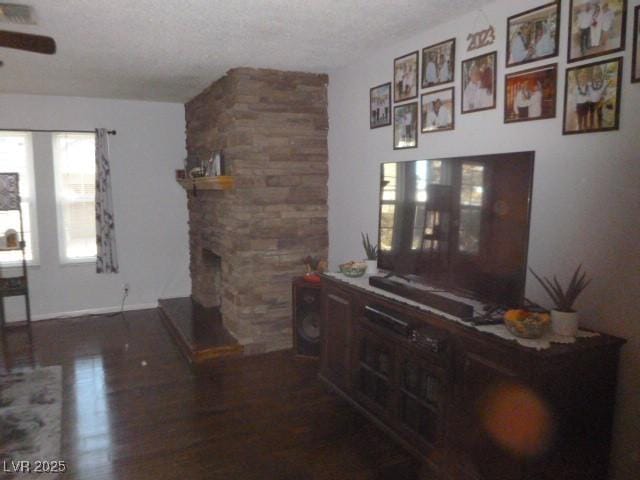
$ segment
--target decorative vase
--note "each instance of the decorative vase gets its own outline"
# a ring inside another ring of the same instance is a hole
[[[551,325],[553,333],[563,336],[575,337],[578,330],[578,312],[564,312],[555,310],[551,310]]]
[[[366,273],[369,274],[376,274],[378,271],[377,264],[377,260],[371,260],[367,259],[366,262],[367,266]]]

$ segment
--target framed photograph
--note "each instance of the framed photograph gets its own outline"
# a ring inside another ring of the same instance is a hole
[[[454,81],[455,62],[455,38],[442,42],[422,49],[422,88],[428,88],[443,84],[449,83]]]
[[[391,125],[391,83],[390,82],[370,88],[370,129]]]
[[[557,56],[558,52],[560,24],[560,2],[558,1],[535,8],[510,17],[507,21],[507,67],[519,65]]]
[[[640,5],[637,5],[634,11],[634,28],[633,39],[632,78],[631,82],[640,82],[640,15]]]
[[[411,103],[395,106],[393,116],[394,128],[394,149],[416,148],[418,139],[418,102],[411,102]]]
[[[556,114],[557,84],[557,64],[553,64],[512,73],[505,76],[505,103],[504,122],[509,123],[554,118]]]
[[[625,46],[625,37],[627,0],[571,0],[570,7],[568,62],[574,62],[623,50]]]
[[[615,130],[619,129],[619,116],[621,96],[622,63],[622,57],[570,68],[566,70],[564,115],[563,124],[563,134],[571,134]]]
[[[454,91],[454,87],[448,88],[427,93],[421,95],[421,129],[422,133],[427,133],[452,130],[455,128],[454,110],[455,104]]]
[[[488,53],[462,61],[462,103],[461,112],[464,114],[496,108],[496,81],[497,51]]]
[[[416,51],[394,60],[394,102],[400,102],[418,97],[418,74],[419,52]]]

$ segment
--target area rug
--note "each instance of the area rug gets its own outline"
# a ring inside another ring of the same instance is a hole
[[[58,477],[58,473],[51,473],[52,462],[61,460],[62,369],[59,365],[33,369],[15,370],[9,373],[0,373],[0,477],[10,479],[31,480],[31,479],[52,480]]]

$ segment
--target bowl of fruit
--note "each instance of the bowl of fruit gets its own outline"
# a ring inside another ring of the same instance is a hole
[[[506,312],[504,316],[504,323],[508,331],[517,337],[533,339],[542,337],[550,325],[550,317],[548,313],[538,312],[533,312],[521,309],[513,309]]]
[[[367,269],[367,264],[363,261],[351,261],[341,264],[339,267],[341,273],[348,277],[355,278],[363,276]]]

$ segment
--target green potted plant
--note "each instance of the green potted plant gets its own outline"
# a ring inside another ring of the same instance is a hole
[[[582,272],[582,264],[575,271],[569,284],[565,289],[554,275],[552,282],[546,277],[539,276],[534,270],[530,268],[531,272],[544,289],[554,303],[554,307],[551,311],[551,326],[554,333],[565,336],[575,336],[578,330],[578,313],[574,308],[574,304],[578,297],[590,283],[592,279],[587,279],[586,272]]]
[[[371,274],[377,273],[377,266],[378,246],[372,244],[369,238],[369,234],[361,233],[362,241],[366,256],[365,261],[367,265],[366,273]]]

